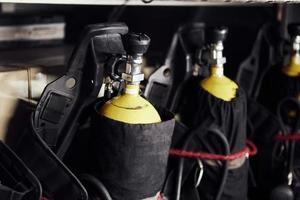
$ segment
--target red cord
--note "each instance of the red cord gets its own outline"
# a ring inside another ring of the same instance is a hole
[[[203,159],[214,160],[229,161],[234,160],[241,157],[245,155],[253,156],[257,154],[257,148],[254,143],[249,140],[246,141],[247,146],[240,151],[232,154],[226,155],[215,154],[203,152],[196,152],[188,151],[177,149],[171,149],[169,153],[170,155],[175,156],[190,158],[196,158]]]
[[[45,197],[41,197],[41,199],[39,200],[47,200],[49,199]]]
[[[163,199],[161,192],[158,196],[157,200],[163,200]]]
[[[248,156],[253,156],[257,154],[258,150],[255,144],[250,140],[246,140],[246,144],[249,150],[248,154],[250,155]]]
[[[280,133],[274,137],[276,138],[274,139],[281,141],[299,141],[300,139],[300,134],[298,133],[291,133],[287,135],[284,135]]]

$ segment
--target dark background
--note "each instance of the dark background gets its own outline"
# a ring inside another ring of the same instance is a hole
[[[1,19],[8,19],[13,21],[22,18],[30,16],[52,16],[54,15],[63,16],[66,22],[66,33],[65,44],[74,44],[78,39],[81,31],[86,24],[97,23],[109,21],[118,21],[125,22],[129,27],[131,31],[147,33],[151,38],[152,42],[147,55],[150,59],[150,65],[158,67],[163,63],[173,35],[177,28],[182,24],[196,21],[206,23],[207,26],[217,26],[224,25],[229,27],[229,33],[228,38],[225,44],[225,49],[224,53],[227,58],[227,62],[225,72],[229,77],[234,78],[239,65],[247,56],[250,52],[257,33],[262,24],[269,22],[275,22],[279,5],[275,4],[264,4],[258,5],[250,4],[238,6],[234,5],[228,6],[224,6],[174,7],[170,6],[166,7],[144,6],[82,6],[52,5],[41,5],[21,4],[16,6],[15,12],[11,14],[1,14]],[[285,32],[287,22],[291,22],[300,21],[296,12],[300,9],[299,5],[287,4],[283,6],[283,18],[282,25]]]

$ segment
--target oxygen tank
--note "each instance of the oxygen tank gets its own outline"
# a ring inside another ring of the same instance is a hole
[[[223,155],[240,152],[245,148],[246,144],[247,99],[243,90],[233,81],[225,76],[223,72],[226,60],[223,56],[223,42],[225,41],[228,31],[224,26],[213,30],[210,36],[212,36],[210,45],[206,48],[201,49],[201,54],[202,63],[210,66],[210,75],[206,78],[199,82],[199,86],[197,91],[195,90],[194,98],[192,102],[193,108],[192,112],[181,114],[181,121],[192,130],[197,130],[198,127],[214,127],[220,131],[220,137],[224,137],[224,141],[217,140],[210,130],[203,130],[196,134],[195,138],[191,139],[191,144],[185,146],[195,152],[204,152]],[[205,178],[202,180],[197,189],[201,199],[220,199],[243,200],[247,198],[247,182],[248,162],[246,156],[245,155],[232,161],[227,162],[228,165],[221,169],[228,170],[228,177],[225,177],[226,172],[217,167],[219,160],[211,163],[205,162],[204,170]],[[218,187],[224,179],[226,183],[222,187]],[[228,153],[223,149],[228,143]],[[206,137],[202,137],[201,134],[206,134]],[[173,136],[176,137],[176,131]],[[239,177],[237,180],[235,177]]]
[[[92,143],[93,151],[95,155],[94,174],[103,184],[114,200],[130,200],[134,199],[139,200],[157,200],[163,185],[166,171],[170,145],[175,124],[174,115],[163,108],[156,108],[139,94],[140,88],[139,89],[140,82],[144,79],[144,75],[141,73],[142,57],[147,50],[150,42],[150,38],[144,34],[129,33],[122,38],[123,47],[126,53],[126,69],[121,78],[125,81],[125,88],[122,95],[113,98],[103,104],[102,102],[96,105],[96,114],[93,122],[94,128],[94,134],[92,138]]]

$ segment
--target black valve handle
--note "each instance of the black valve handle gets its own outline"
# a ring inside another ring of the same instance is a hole
[[[223,27],[218,27],[213,29],[212,34],[212,43],[224,42],[226,40],[228,33],[228,28],[226,27],[221,26]]]
[[[125,35],[124,34],[123,40],[124,48],[127,53],[128,54],[133,56],[136,55],[140,55],[146,53],[150,44],[150,39],[147,35],[140,33],[129,33]]]

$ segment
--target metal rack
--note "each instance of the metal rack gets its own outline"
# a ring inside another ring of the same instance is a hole
[[[295,3],[300,2],[300,0],[143,0],[87,0],[0,0],[0,3],[15,3],[38,4],[49,4],[82,5],[117,5],[140,6],[193,6],[216,5],[234,5],[244,3],[248,5],[259,3],[285,3],[283,2],[291,3]]]

